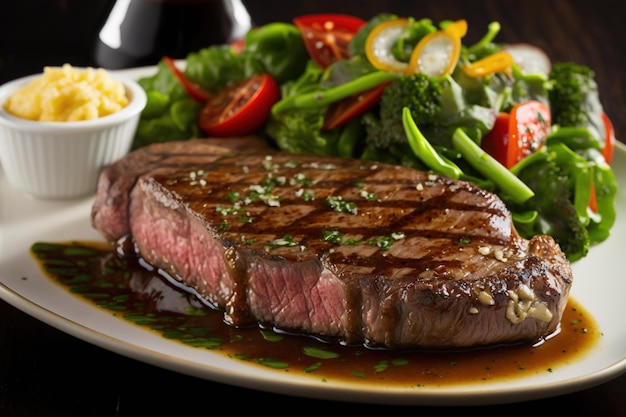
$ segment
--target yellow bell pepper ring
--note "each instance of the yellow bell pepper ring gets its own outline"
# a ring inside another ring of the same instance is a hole
[[[507,52],[503,51],[499,51],[484,58],[462,67],[465,74],[471,77],[481,77],[500,72],[504,72],[510,75],[512,71],[513,57]]]
[[[371,31],[366,40],[365,47],[365,52],[368,59],[375,68],[386,71],[404,73],[409,64],[398,60],[393,55],[392,50],[395,43],[404,32],[410,23],[409,19],[401,18],[384,21],[380,23]]]
[[[446,75],[452,73],[459,59],[461,50],[461,39],[467,32],[467,24],[466,20],[462,19],[454,22],[449,25],[444,29],[429,34],[422,39],[416,46],[411,56],[409,64],[405,73],[408,75],[416,73],[423,73],[432,77]]]
[[[459,38],[460,39],[464,37],[467,33],[468,28],[466,19],[461,19],[453,22],[442,30],[451,34],[451,35]]]

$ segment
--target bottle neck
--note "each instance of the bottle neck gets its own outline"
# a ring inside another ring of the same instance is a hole
[[[241,0],[117,0],[104,24],[99,32],[95,48],[95,60],[99,66],[114,69],[157,64],[164,55],[176,58],[185,58],[188,54],[212,45],[225,44],[243,38],[252,25],[250,15]]]

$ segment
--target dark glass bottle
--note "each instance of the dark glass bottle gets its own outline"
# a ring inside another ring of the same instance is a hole
[[[187,54],[211,45],[228,43],[243,37],[252,25],[250,15],[241,0],[116,0],[114,5],[96,40],[94,60],[98,66],[113,69],[128,68],[156,64],[165,55],[175,58],[185,58]]]

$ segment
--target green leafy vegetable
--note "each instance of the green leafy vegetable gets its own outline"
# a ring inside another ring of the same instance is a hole
[[[199,137],[199,131],[196,120],[201,108],[199,104],[189,96],[165,64],[161,62],[158,66],[158,72],[152,76],[140,79],[139,83],[147,93],[147,103],[139,122],[133,145],[134,149],[153,143],[164,142],[195,137]]]
[[[292,24],[275,22],[251,29],[246,36],[244,50],[242,55],[246,68],[246,74],[266,73],[270,75],[280,84],[298,77],[304,70],[307,64],[308,55],[299,30]]]

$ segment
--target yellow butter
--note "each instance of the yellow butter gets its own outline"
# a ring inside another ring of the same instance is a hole
[[[94,119],[114,113],[125,107],[129,101],[122,83],[112,78],[106,70],[93,68],[77,69],[67,63],[61,67],[45,67],[43,74],[10,96],[8,100],[4,105],[4,109],[15,116],[36,121],[77,121]]]

